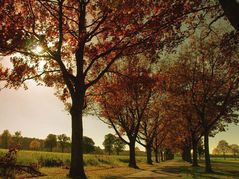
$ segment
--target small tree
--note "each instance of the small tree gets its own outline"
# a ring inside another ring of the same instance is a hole
[[[22,138],[21,131],[17,131],[15,132],[13,138],[14,136],[14,141],[15,145],[20,145],[20,141]]]
[[[120,138],[116,137],[114,143],[114,150],[115,150],[117,155],[119,155],[119,153],[123,151],[125,149],[125,145],[126,145]]]
[[[83,139],[83,152],[86,153],[91,153],[95,151],[95,145],[94,147],[95,144],[93,140],[94,139],[92,139],[88,137],[84,136]]]
[[[12,137],[9,131],[8,130],[4,130],[1,136],[1,141],[2,147],[6,149],[10,147],[10,145],[12,142]]]
[[[70,137],[67,137],[66,134],[62,134],[57,137],[58,139],[59,144],[60,144],[61,150],[63,153],[66,146],[69,142],[70,141]]]
[[[116,138],[113,134],[109,133],[110,134],[105,135],[105,139],[104,140],[103,145],[105,149],[105,153],[106,151],[110,156],[113,152],[114,146]]]
[[[52,149],[57,146],[57,140],[56,135],[52,134],[49,134],[45,140],[45,147],[50,149],[51,153],[52,151]]]
[[[239,146],[236,144],[232,144],[230,145],[229,146],[230,150],[233,154],[233,155],[235,159],[237,154],[238,156],[239,152]]]
[[[230,149],[228,144],[225,140],[221,140],[221,142],[220,140],[217,146],[218,151],[223,154],[224,159],[226,159],[226,155],[225,155],[229,150]]]
[[[218,155],[220,153],[217,147],[213,149],[212,152],[213,155]]]
[[[35,140],[32,140],[29,146],[30,149],[33,150],[39,150],[41,145],[41,144],[37,139],[33,139]]]

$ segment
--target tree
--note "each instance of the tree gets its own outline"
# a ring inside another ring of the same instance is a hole
[[[93,140],[94,139],[92,139],[88,137],[84,136],[83,139],[83,149],[84,153],[93,153],[95,150],[95,145],[94,147],[95,144]]]
[[[144,58],[135,56],[133,60],[126,60],[125,63],[120,64],[112,68],[114,78],[110,75],[101,80],[100,84],[96,90],[95,94],[101,92],[105,95],[99,95],[97,98],[98,104],[99,114],[102,120],[113,128],[120,139],[126,143],[129,147],[130,152],[129,153],[129,166],[132,167],[137,168],[135,156],[135,145],[141,123],[144,118],[145,112],[149,104],[149,102],[152,97],[152,90],[155,86],[157,79],[156,75],[153,75],[150,70],[150,64],[147,64]],[[126,134],[127,140],[124,137]]]
[[[113,153],[114,147],[115,142],[116,138],[113,134],[109,133],[110,134],[105,135],[105,139],[104,140],[103,145],[105,149],[105,153],[106,152],[110,155]]]
[[[217,147],[213,149],[212,152],[213,155],[218,155],[220,153]]]
[[[225,154],[229,151],[230,147],[229,149],[229,145],[225,140],[221,140],[221,142],[220,140],[217,146],[218,151],[223,154],[224,159],[226,159],[226,155]]]
[[[30,144],[29,147],[31,150],[39,150],[41,145],[41,144],[37,139],[33,139]]]
[[[70,176],[77,177],[86,178],[83,166],[83,129],[82,118],[83,110],[86,106],[86,94],[89,88],[98,82],[101,78],[109,69],[114,62],[124,55],[128,55],[132,53],[139,53],[145,50],[154,52],[155,48],[174,47],[182,38],[185,33],[180,33],[182,29],[180,26],[187,17],[191,18],[188,22],[195,16],[191,12],[199,12],[202,8],[196,9],[201,4],[201,0],[189,1],[156,1],[152,3],[148,1],[141,0],[135,1],[128,0],[124,1],[120,0],[113,1],[99,0],[94,1],[86,0],[71,0],[44,1],[40,0],[24,1],[12,0],[14,1],[1,1],[0,14],[1,27],[0,40],[0,53],[3,55],[12,55],[12,61],[14,69],[8,75],[8,87],[17,87],[27,80],[34,79],[39,83],[44,83],[50,87],[55,87],[57,96],[65,103],[71,115],[72,121],[72,142]],[[20,52],[21,57],[13,55]],[[71,99],[69,105],[67,102],[69,97]],[[186,27],[186,22],[182,24]]]
[[[8,130],[4,130],[2,134],[1,135],[1,143],[3,148],[8,149],[10,146],[12,142],[12,137],[9,131]]]
[[[53,148],[57,146],[57,139],[56,135],[52,134],[49,134],[45,140],[44,144],[46,148],[50,148],[49,149],[52,153]]]
[[[114,146],[114,150],[115,150],[117,155],[119,155],[119,153],[123,151],[125,149],[125,145],[126,145],[120,138],[116,137],[115,139]]]
[[[159,153],[161,152],[160,149],[162,149],[163,143],[166,138],[168,134],[168,132],[166,128],[165,126],[165,129],[162,125],[161,127],[157,129],[157,134],[153,141],[153,143],[152,147],[154,151],[155,157],[155,162],[158,163],[160,162],[160,157]]]
[[[137,142],[146,148],[147,159],[147,163],[150,164],[152,164],[152,149],[154,138],[156,137],[158,130],[161,126],[162,118],[161,120],[160,110],[161,106],[160,105],[160,97],[163,97],[159,94],[159,90],[158,89],[154,90],[156,89],[152,90],[152,96],[149,101],[149,103],[145,111],[143,120],[141,122],[139,131],[138,135],[138,139]]]
[[[57,138],[59,143],[61,147],[61,150],[63,153],[66,146],[69,142],[70,141],[70,137],[67,137],[66,134],[60,134],[62,135],[58,135]]]
[[[98,146],[96,146],[94,150],[94,153],[97,154],[104,154],[104,151]]]
[[[239,152],[239,146],[236,144],[232,144],[230,145],[229,146],[230,150],[233,154],[233,155],[235,159],[237,154],[238,156]]]
[[[20,145],[21,144],[22,134],[21,136],[21,131],[17,131],[14,133],[14,137],[13,135],[15,145]]]

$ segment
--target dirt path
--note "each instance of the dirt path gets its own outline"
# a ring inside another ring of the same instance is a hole
[[[172,172],[167,171],[167,168],[173,168],[178,167],[178,162],[173,160],[174,161],[169,161],[158,164],[155,167],[155,165],[147,169],[140,171],[136,173],[125,176],[124,178],[138,178],[136,179],[142,178],[146,179],[147,178],[175,178],[173,179],[181,178],[180,171],[176,171]]]

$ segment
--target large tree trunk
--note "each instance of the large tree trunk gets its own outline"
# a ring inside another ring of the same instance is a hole
[[[209,133],[207,132],[205,132],[204,137],[204,141],[205,155],[205,172],[209,172],[208,173],[212,172],[211,161],[210,161],[209,146]]]
[[[85,179],[87,178],[84,171],[83,152],[83,127],[82,114],[84,102],[84,95],[81,95],[82,98],[79,97],[79,98],[75,100],[79,103],[74,104],[74,101],[71,109],[72,125],[72,136],[71,155],[71,162],[70,171],[69,175],[74,179]]]
[[[158,163],[159,163],[159,160],[158,151],[159,153],[158,149],[155,148],[154,150],[155,158],[155,162]]]
[[[183,160],[191,163],[192,162],[191,155],[191,147],[189,146],[185,146],[182,153],[182,158]]]
[[[129,163],[129,167],[135,168],[139,168],[138,167],[136,164],[135,149],[135,140],[130,140],[129,149],[130,147],[130,154]]]
[[[193,157],[192,166],[196,167],[199,166],[198,163],[198,144],[197,140],[193,139],[192,140],[193,153]]]
[[[225,14],[229,20],[232,26],[238,31],[239,31],[239,5],[238,0],[219,0],[220,3],[223,9]]]
[[[152,150],[151,145],[146,145],[147,161],[147,165],[148,164],[152,165]]]

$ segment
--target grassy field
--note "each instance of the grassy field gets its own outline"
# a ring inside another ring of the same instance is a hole
[[[195,179],[239,179],[239,160],[237,159],[229,158],[225,160],[221,158],[212,158],[212,163],[215,173],[209,174],[204,173],[204,167],[203,161],[200,161],[200,167],[192,168],[189,164],[178,159],[178,158],[172,161],[163,162],[159,164],[149,165],[145,164],[146,160],[146,156],[137,156],[137,162],[140,168],[141,169],[133,169],[127,167],[128,161],[128,156],[123,155],[119,156],[97,155],[91,154],[89,155],[84,155],[85,163],[85,167],[86,173],[89,178],[95,179],[99,178],[104,179],[115,179],[129,176],[133,175],[135,179],[136,178],[140,178],[143,176],[146,178],[172,178]],[[37,152],[34,151],[19,151],[17,155],[17,159],[18,163],[25,164],[37,163],[41,166],[40,171],[48,175],[45,177],[40,177],[43,179],[67,179],[67,175],[69,171],[68,167],[70,162],[70,154],[66,153]],[[0,155],[3,155],[7,150],[0,150]]]
[[[70,154],[68,153],[47,152],[40,151],[18,151],[17,156],[17,163],[28,165],[34,163],[35,163],[43,167],[47,167],[64,166],[69,166],[70,162]],[[85,154],[84,157],[85,166],[113,166],[111,167],[118,166],[123,166],[127,165],[128,161],[128,156],[126,155],[122,155],[118,156],[114,155],[105,155],[89,154]],[[145,156],[137,156],[136,160],[137,160],[138,163],[143,163],[147,160]],[[8,150],[0,149],[0,156],[3,156],[7,151]]]

